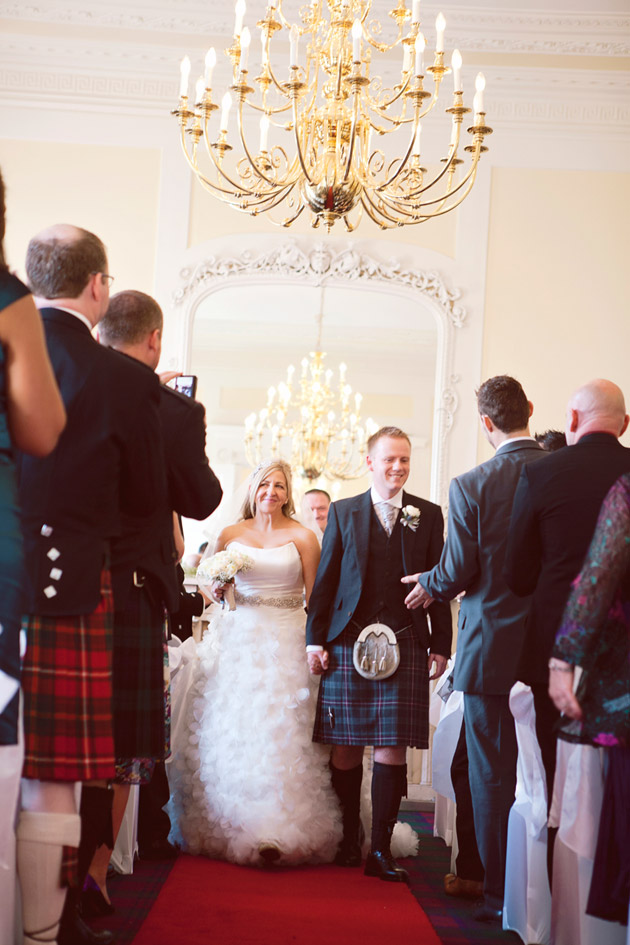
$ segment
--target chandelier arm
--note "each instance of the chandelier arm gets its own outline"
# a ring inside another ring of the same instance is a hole
[[[228,184],[231,190],[226,189],[205,178],[210,186],[219,193],[229,194],[234,199],[238,199],[237,194],[258,199],[261,195],[247,187],[243,182],[237,182],[232,179],[230,175],[225,172],[217,160],[215,153],[215,149],[210,142],[208,136],[208,122],[206,121],[204,125],[204,140],[207,151],[213,163],[218,175]],[[287,186],[286,182],[273,185],[275,189],[283,188]],[[201,173],[196,165],[191,165],[196,175],[199,177]]]
[[[357,218],[353,224],[349,218],[349,214],[345,214],[343,217],[343,221],[347,232],[353,232],[360,223],[362,218],[363,212],[363,207],[361,203],[359,205]]]
[[[348,155],[346,163],[345,172],[342,181],[345,184],[349,178],[352,162],[356,137],[356,133],[359,111],[359,100],[360,88],[358,85],[354,93],[353,113],[352,122],[350,133],[350,142],[348,150]]]
[[[294,135],[295,139],[297,156],[304,175],[309,184],[313,183],[312,179],[306,167],[302,150],[299,138],[299,126],[297,108],[297,95],[295,95],[293,99],[294,131]]]
[[[285,28],[290,31],[292,25],[295,25],[300,32],[300,36],[315,32],[313,26],[301,28],[297,23],[295,24],[291,24],[285,17],[282,11],[282,0],[278,0],[276,10],[280,20]],[[316,0],[317,6],[317,11],[316,16],[313,17],[313,23],[318,23],[321,17],[322,4],[322,0]]]
[[[399,164],[398,168],[392,176],[380,186],[376,188],[379,192],[384,189],[388,188],[399,176],[407,164],[412,151],[417,130],[418,124],[418,113],[419,109],[416,106],[416,114],[412,133],[406,154]]]
[[[271,179],[258,167],[250,153],[245,140],[242,116],[243,103],[244,99],[242,98],[239,104],[238,117],[238,123],[239,133],[244,152],[251,167],[255,174],[269,185],[274,190],[287,184],[287,181],[275,181]]]
[[[472,162],[470,168],[462,179],[452,190],[448,190],[441,197],[430,200],[423,201],[423,206],[428,206],[440,203],[457,193],[466,186],[471,177],[474,178],[479,159],[479,155],[475,152],[472,157]],[[405,195],[401,195],[400,200],[406,200],[413,199],[428,190],[430,186],[434,186],[443,174],[443,170],[434,181],[426,187],[422,188],[415,192]],[[395,194],[386,194],[388,200],[398,202]],[[470,191],[469,187],[466,193]]]
[[[382,104],[380,106],[377,101],[370,96],[368,87],[365,94],[366,100],[370,108],[380,114],[380,110],[384,108],[388,108],[401,98],[407,89],[412,76],[411,75],[411,70],[409,70],[407,77],[403,84],[400,86],[400,90],[393,97]],[[387,115],[381,115],[382,118],[392,121]]]
[[[400,220],[386,212],[390,209],[383,199],[379,195],[379,202],[386,205],[380,206],[375,203],[371,195],[369,190],[365,189],[362,193],[361,201],[369,217],[381,228],[392,228],[400,225]],[[389,221],[389,224],[385,224],[383,220]]]

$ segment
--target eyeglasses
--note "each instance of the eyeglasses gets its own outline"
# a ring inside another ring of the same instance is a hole
[[[91,275],[92,274],[96,275],[100,275],[109,288],[113,284],[114,276],[110,274],[96,271],[92,271]]]

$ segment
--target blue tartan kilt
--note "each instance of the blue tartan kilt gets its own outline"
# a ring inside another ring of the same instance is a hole
[[[326,645],[329,655],[329,669],[322,675],[318,698],[313,741],[327,744],[385,746],[428,747],[429,718],[429,696],[427,652],[418,641],[416,631],[410,627],[397,634],[400,651],[400,665],[393,675],[383,680],[368,680],[359,675],[353,665],[353,647],[361,629],[350,626],[339,637]]]

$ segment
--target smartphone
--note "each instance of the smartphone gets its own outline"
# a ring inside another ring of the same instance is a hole
[[[197,376],[193,375],[184,375],[173,378],[173,385],[174,389],[187,396],[193,399],[195,398],[197,386]]]

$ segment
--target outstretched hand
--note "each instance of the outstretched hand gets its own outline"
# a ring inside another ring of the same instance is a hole
[[[401,579],[401,583],[414,585],[410,592],[405,599],[404,602],[408,609],[416,609],[421,605],[426,609],[432,604],[434,600],[418,582],[421,573],[405,576]]]
[[[307,652],[307,658],[309,670],[312,675],[321,675],[328,669],[329,661],[329,656],[327,650],[322,650],[320,651],[311,651]]]

